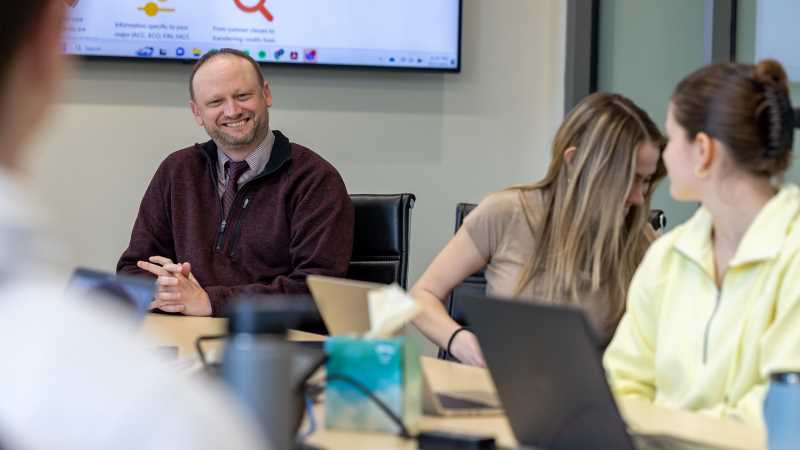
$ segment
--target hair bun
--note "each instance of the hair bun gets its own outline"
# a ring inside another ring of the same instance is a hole
[[[788,77],[781,63],[773,59],[766,59],[761,61],[755,66],[754,73],[754,79],[759,82],[765,85],[770,85],[781,89],[788,93]]]
[[[795,124],[795,113],[792,107],[787,83],[788,78],[782,65],[778,61],[767,59],[759,62],[754,69],[754,79],[763,88],[761,100],[756,109],[756,114],[761,130],[764,147],[763,157],[769,159],[781,158],[781,156],[792,150]]]
[[[692,139],[702,132],[726,144],[739,169],[759,177],[781,176],[792,162],[792,145],[796,120],[789,96],[786,72],[778,61],[764,60],[757,64],[719,63],[703,67],[683,79],[678,85],[672,97],[672,112],[674,120],[685,129],[688,138]]]

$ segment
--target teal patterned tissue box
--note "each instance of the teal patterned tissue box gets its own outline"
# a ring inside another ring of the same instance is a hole
[[[418,349],[405,337],[377,340],[369,340],[351,337],[331,337],[325,341],[325,349],[328,355],[326,366],[327,379],[325,390],[325,427],[354,430],[398,433],[399,428],[366,393],[346,380],[354,381],[380,399],[397,417],[401,418],[407,429],[414,430],[421,413],[421,380]]]

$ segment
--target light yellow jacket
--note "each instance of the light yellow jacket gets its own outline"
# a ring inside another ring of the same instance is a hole
[[[745,234],[718,289],[714,280],[715,266],[711,241],[712,217],[705,208],[700,208],[692,218],[655,242],[647,253],[629,288],[627,310],[605,355],[604,362],[612,389],[617,396],[638,396],[662,406],[737,419],[754,424],[762,423],[762,405],[771,372],[785,370],[800,371],[800,188],[786,184],[762,209]]]

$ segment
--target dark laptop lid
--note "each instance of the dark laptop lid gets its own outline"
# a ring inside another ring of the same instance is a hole
[[[466,298],[462,305],[468,324],[478,337],[483,353],[514,434],[521,444],[552,449],[633,449],[632,443],[605,379],[601,358],[592,332],[582,312],[577,309],[490,298]]]
[[[94,296],[115,301],[132,312],[132,317],[141,318],[148,311],[150,303],[153,301],[155,292],[155,280],[151,277],[140,277],[125,275],[119,275],[109,272],[85,268],[77,268],[73,273],[67,288],[67,293],[78,298]]]

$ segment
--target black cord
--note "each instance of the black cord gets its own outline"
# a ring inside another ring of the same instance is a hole
[[[354,387],[376,404],[400,429],[400,435],[405,438],[410,439],[413,437],[403,423],[402,419],[397,416],[389,407],[368,388],[351,376],[343,374],[328,374],[326,377],[327,382],[336,381],[341,381],[349,384]]]
[[[341,381],[350,384],[376,404],[391,420],[394,423],[399,427],[399,434],[403,437],[409,439],[413,437],[403,423],[402,419],[397,416],[389,407],[368,388],[351,376],[343,374],[329,374],[325,377],[327,382],[336,381]],[[229,335],[208,335],[198,337],[195,343],[195,347],[204,368],[208,368],[209,365],[207,361],[201,344],[205,341],[224,339]],[[321,364],[325,362],[330,357],[326,355]]]

